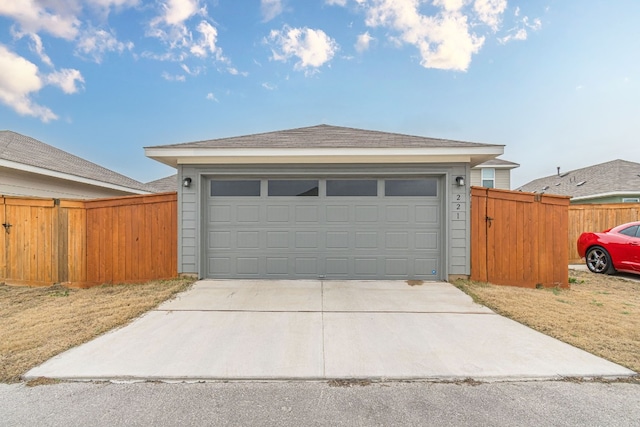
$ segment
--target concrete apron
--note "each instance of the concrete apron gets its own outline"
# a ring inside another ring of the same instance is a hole
[[[617,377],[634,375],[632,371],[561,342],[494,313],[448,283],[430,282],[413,287],[402,281],[297,281],[205,280],[127,325],[59,355],[28,372],[24,379],[43,377],[73,380],[164,381],[332,379],[352,378],[453,380],[470,378],[483,381],[563,378],[568,377]]]

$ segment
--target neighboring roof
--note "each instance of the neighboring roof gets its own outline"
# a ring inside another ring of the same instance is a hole
[[[318,163],[322,161],[330,162],[351,161],[361,162],[378,161],[418,162],[467,161],[475,165],[491,159],[502,154],[505,146],[425,137],[333,126],[323,125],[234,137],[159,146],[145,147],[145,154],[149,157],[175,167],[179,164],[248,162],[253,163],[299,162]]]
[[[501,159],[495,158],[497,159],[492,159],[480,164],[474,167],[479,168],[489,168],[508,169],[512,169],[519,168],[520,164],[513,162]]]
[[[177,179],[177,174],[172,174],[174,175],[169,176],[156,180],[146,183],[147,188],[151,191],[156,193],[167,192],[172,192],[177,191],[178,184]]]
[[[142,183],[115,172],[32,138],[12,131],[5,130],[0,132],[0,166],[6,167],[88,184],[96,186],[110,188],[137,194],[144,194],[149,192]]]
[[[533,192],[571,196],[574,200],[623,195],[640,194],[640,163],[631,162],[619,159],[584,168],[558,174],[534,180],[518,188],[519,191]]]

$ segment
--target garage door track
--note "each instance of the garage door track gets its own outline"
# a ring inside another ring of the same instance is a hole
[[[613,377],[633,375],[632,371],[561,342],[494,313],[449,284],[440,282],[408,283],[403,281],[237,280],[202,280],[190,289],[129,324],[55,357],[27,373],[26,378],[46,377],[77,380],[161,380],[170,381],[370,378],[375,379],[441,379],[514,380],[571,377]]]

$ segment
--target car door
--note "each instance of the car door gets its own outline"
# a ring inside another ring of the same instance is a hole
[[[615,255],[611,254],[615,258],[617,258],[615,264],[618,269],[634,271],[640,272],[640,226],[634,225],[623,229],[618,232],[620,238],[613,249]]]

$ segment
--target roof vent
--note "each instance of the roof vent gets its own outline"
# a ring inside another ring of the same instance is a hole
[[[561,183],[559,182],[554,185],[557,186],[561,185]]]
[[[542,189],[542,191],[544,191],[550,188],[549,187],[548,184],[546,187],[545,185]]]
[[[560,177],[564,177],[568,175],[569,175],[570,172],[566,172],[562,174],[561,173]]]
[[[578,183],[577,182],[576,186],[581,186],[585,184],[586,182],[587,181],[582,181]]]

